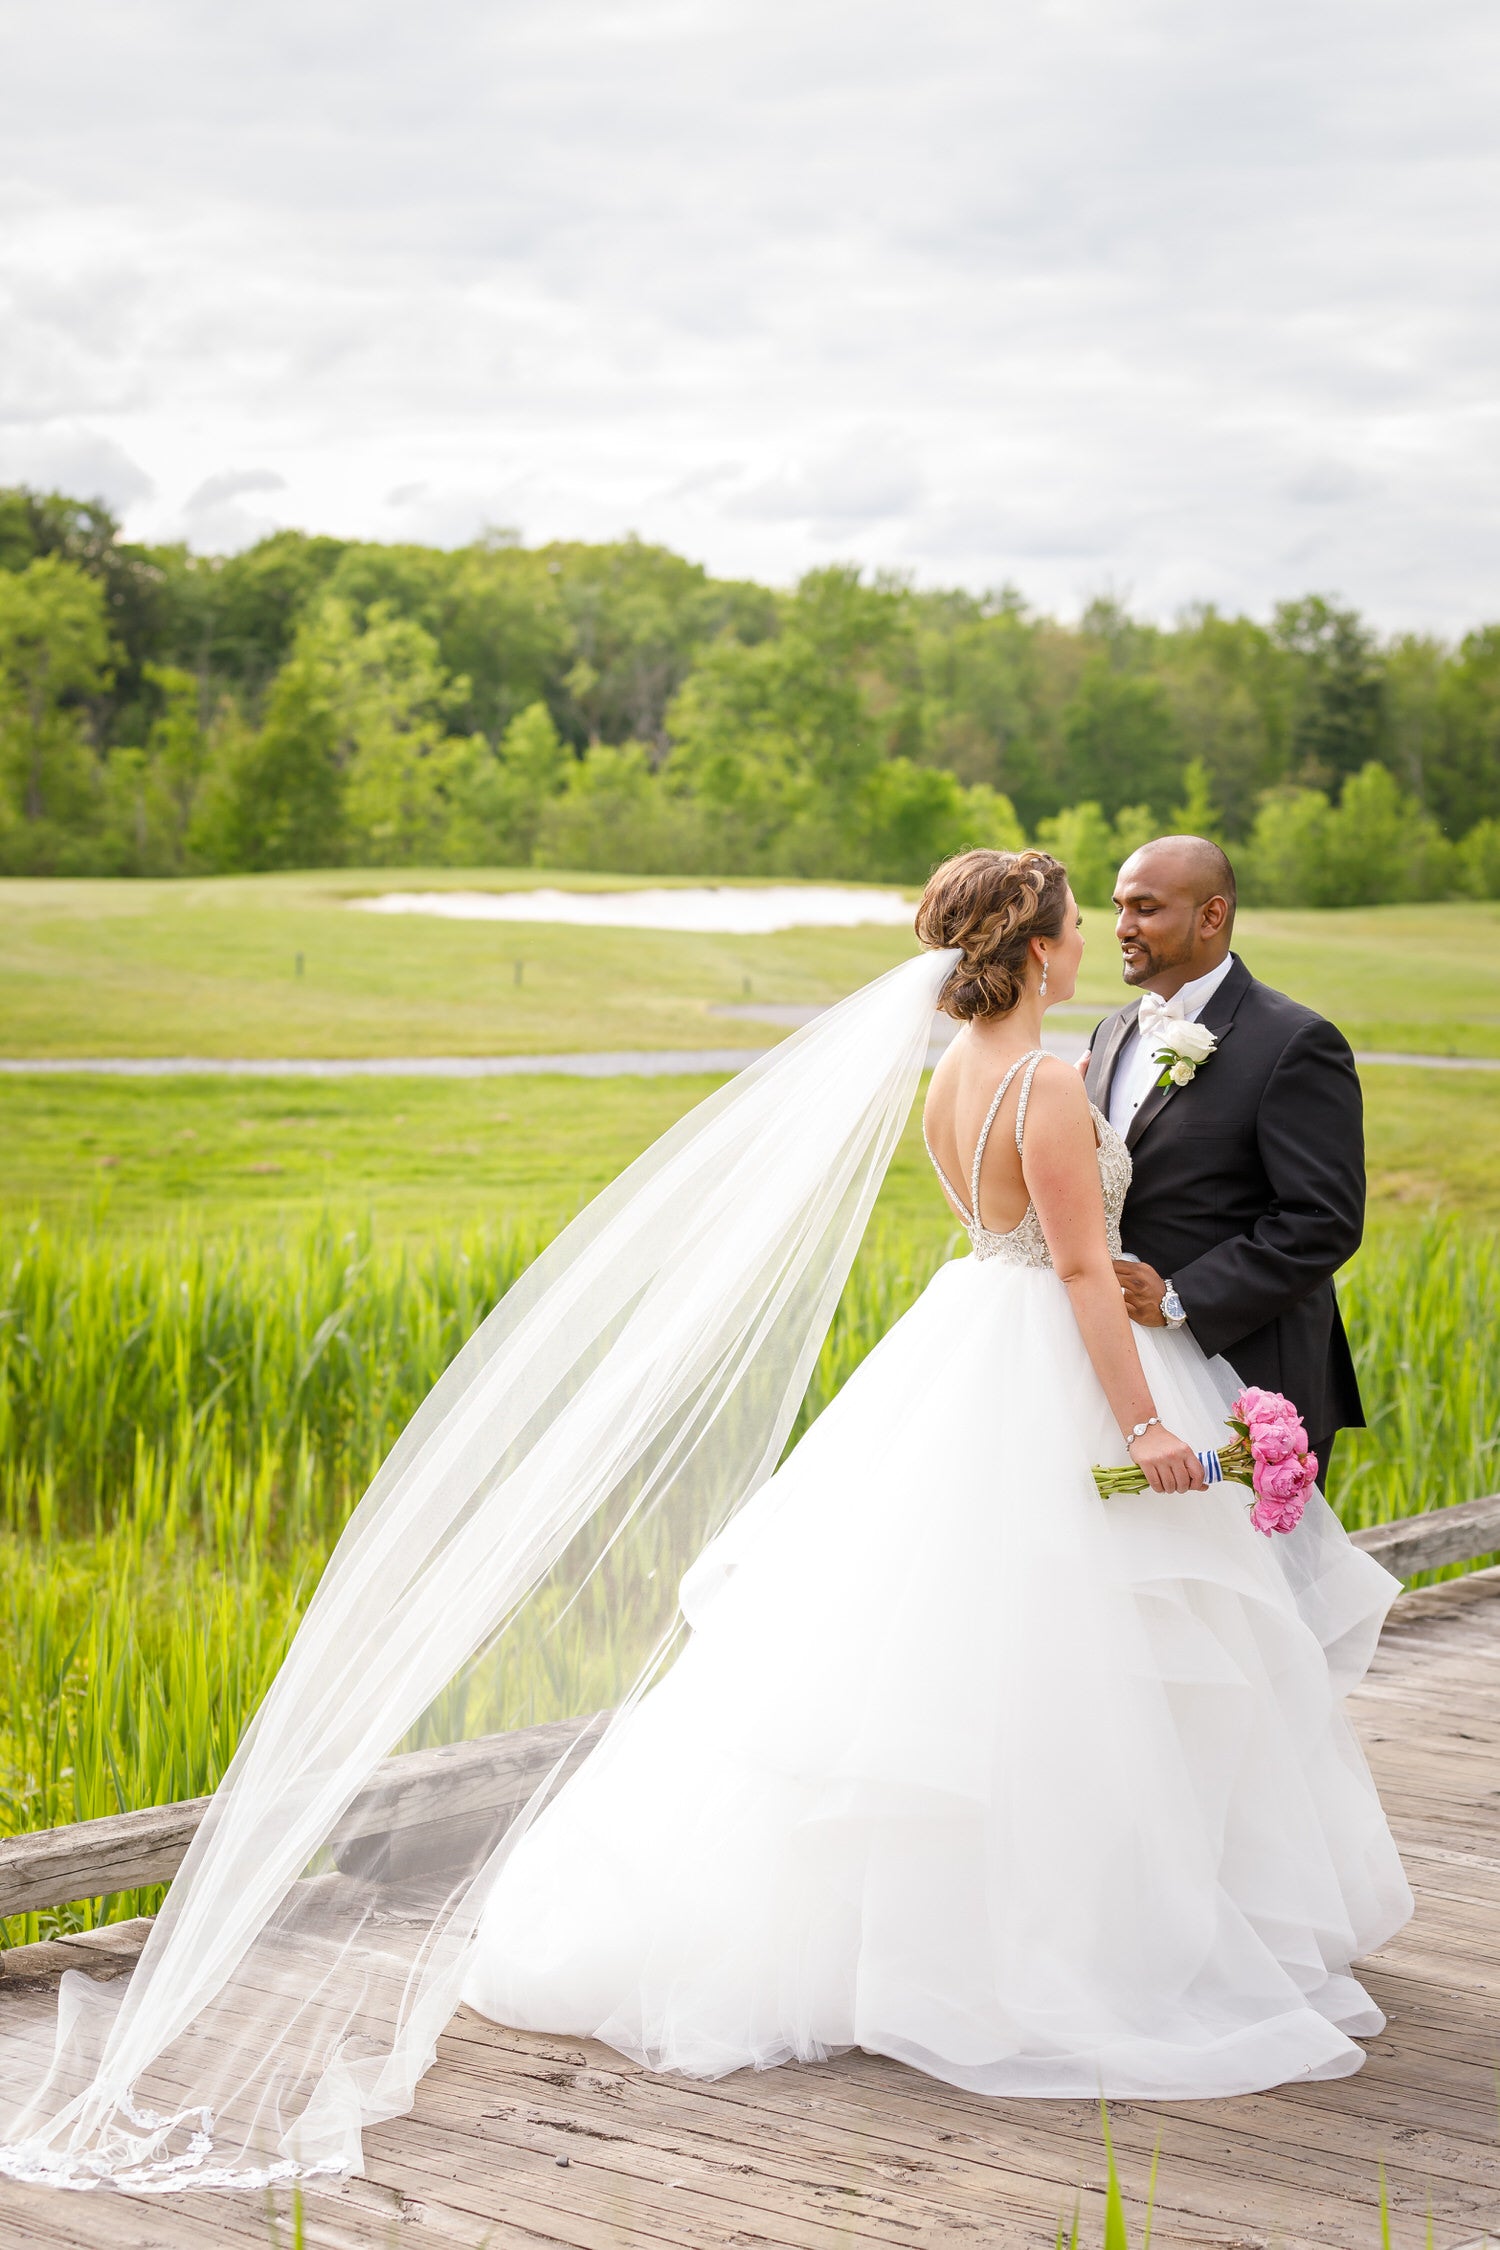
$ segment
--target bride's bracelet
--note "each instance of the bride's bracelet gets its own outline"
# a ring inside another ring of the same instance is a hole
[[[1161,1425],[1161,1419],[1159,1415],[1154,1414],[1138,1423],[1129,1431],[1124,1434],[1124,1442],[1128,1454],[1136,1441],[1151,1427]]]

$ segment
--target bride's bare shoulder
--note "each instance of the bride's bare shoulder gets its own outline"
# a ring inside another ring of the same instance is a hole
[[[1038,1061],[1033,1080],[1032,1101],[1042,1100],[1062,1110],[1087,1112],[1090,1106],[1083,1079],[1078,1070],[1058,1055],[1044,1053]]]
[[[1046,1053],[1035,1067],[1028,1109],[1033,1118],[1053,1129],[1064,1128],[1075,1123],[1087,1125],[1091,1136],[1093,1130],[1091,1105],[1082,1078],[1076,1069],[1059,1057]]]

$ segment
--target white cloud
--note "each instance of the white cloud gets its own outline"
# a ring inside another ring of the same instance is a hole
[[[900,436],[873,430],[861,433],[810,461],[797,463],[724,496],[723,505],[727,514],[776,522],[800,522],[814,527],[814,536],[827,539],[853,535],[876,522],[909,517],[920,505],[924,488],[922,475],[906,455]]]
[[[1195,595],[1257,607],[1313,583],[1345,592],[1387,622],[1455,628],[1500,611],[1500,556],[1491,537],[1500,473],[1500,157],[1500,15],[1484,0],[1297,0],[1218,10],[1168,0],[608,0],[441,0],[418,16],[388,0],[267,0],[253,13],[192,8],[186,0],[63,0],[11,18],[0,123],[8,158],[0,271],[0,461],[26,475],[86,429],[138,467],[132,525],[236,542],[272,519],[242,505],[252,488],[201,499],[227,461],[275,461],[275,520],[370,535],[464,539],[488,521],[520,522],[528,536],[641,534],[670,540],[721,569],[783,577],[835,553],[976,584],[1012,579],[1036,600],[1070,609],[1107,580],[1159,614]]]
[[[286,480],[276,472],[267,470],[234,471],[230,470],[213,475],[203,481],[189,497],[185,505],[189,513],[209,510],[247,494],[285,489]]]
[[[195,547],[207,552],[233,552],[250,545],[275,527],[279,519],[239,505],[245,497],[286,490],[286,479],[276,471],[261,469],[219,471],[202,480],[184,502],[179,524],[173,527]]]
[[[127,514],[152,498],[155,488],[152,477],[112,439],[84,426],[57,422],[22,431],[0,427],[0,481],[27,481],[39,488],[59,490],[79,499],[102,501],[117,514]]]

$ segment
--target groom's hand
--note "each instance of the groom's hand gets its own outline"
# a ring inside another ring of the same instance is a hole
[[[1166,1289],[1166,1282],[1151,1266],[1136,1260],[1114,1261],[1114,1270],[1121,1286],[1129,1317],[1140,1326],[1166,1327],[1166,1323],[1161,1310],[1161,1301]]]

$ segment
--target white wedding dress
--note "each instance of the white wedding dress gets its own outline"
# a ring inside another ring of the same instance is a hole
[[[511,2026],[597,2038],[652,2067],[707,2077],[860,2046],[995,2096],[1214,2097],[1356,2070],[1382,2018],[1349,1966],[1390,1937],[1412,1911],[1407,1881],[1341,1700],[1365,1671],[1397,1582],[1350,1543],[1319,1494],[1295,1534],[1268,1539],[1251,1528],[1245,1487],[1099,1498],[1090,1468],[1125,1456],[1034,1211],[1001,1235],[977,1216],[982,1136],[964,1214],[973,1253],[947,1264],[681,1584],[691,1634],[679,1659],[518,1839],[490,1894],[463,1985],[469,2003]],[[1196,1448],[1220,1445],[1237,1378],[1182,1331],[1136,1331],[1157,1411]],[[1119,1136],[1094,1113],[1112,1252],[1131,1164]],[[1018,1148],[1035,1057],[1016,1098]]]

